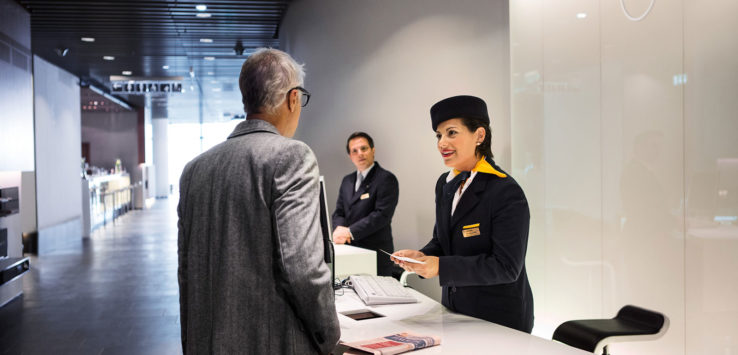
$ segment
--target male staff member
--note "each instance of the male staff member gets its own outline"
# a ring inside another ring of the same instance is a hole
[[[373,139],[365,132],[355,132],[348,137],[346,148],[348,154],[357,171],[344,177],[341,185],[335,211],[332,216],[334,242],[338,244],[349,243],[355,246],[370,249],[377,251],[377,259],[378,275],[391,276],[393,264],[389,258],[378,250],[382,249],[390,252],[394,251],[391,229],[391,220],[398,201],[399,193],[398,181],[392,173],[382,168],[374,159],[375,149]]]
[[[297,127],[302,107],[306,105],[310,95],[303,87],[304,70],[287,53],[273,49],[260,49],[243,63],[239,81],[247,119],[236,127],[226,141],[205,152],[186,165],[181,177],[178,228],[179,279],[182,346],[185,354],[292,354],[329,353],[338,341],[340,332],[335,306],[330,272],[324,260],[319,218],[319,186],[317,161],[312,151],[302,142],[291,139]]]

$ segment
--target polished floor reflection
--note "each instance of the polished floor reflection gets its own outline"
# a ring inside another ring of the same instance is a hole
[[[157,201],[151,210],[130,212],[115,222],[94,232],[91,238],[84,240],[81,250],[34,258],[30,261],[33,269],[24,278],[24,295],[0,309],[0,354],[181,354],[179,316],[178,289],[176,276],[177,262],[176,199]]]

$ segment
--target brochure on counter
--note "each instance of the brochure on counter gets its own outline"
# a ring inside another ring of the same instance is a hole
[[[351,348],[346,354],[364,354],[387,355],[398,354],[433,346],[440,345],[441,341],[439,337],[431,336],[423,336],[406,332],[391,335],[380,338],[368,339],[368,340],[345,343],[345,345]]]

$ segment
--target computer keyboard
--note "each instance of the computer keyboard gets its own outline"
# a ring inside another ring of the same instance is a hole
[[[350,279],[352,286],[357,294],[366,305],[394,304],[399,303],[414,303],[418,301],[395,279],[391,277],[364,275],[351,275]]]

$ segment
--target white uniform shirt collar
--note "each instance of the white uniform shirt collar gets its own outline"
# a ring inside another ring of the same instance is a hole
[[[477,171],[472,171],[469,177],[465,182],[463,187],[457,190],[454,194],[454,198],[452,204],[451,215],[453,215],[460,199],[463,194],[468,188],[471,184],[474,178],[477,174]],[[456,176],[452,170],[447,176],[446,183],[450,182]]]
[[[371,170],[375,165],[377,163],[373,163],[372,165],[363,171],[358,171],[357,169],[357,174],[360,174],[362,175],[363,179],[365,179]],[[358,179],[358,175],[357,176]]]

